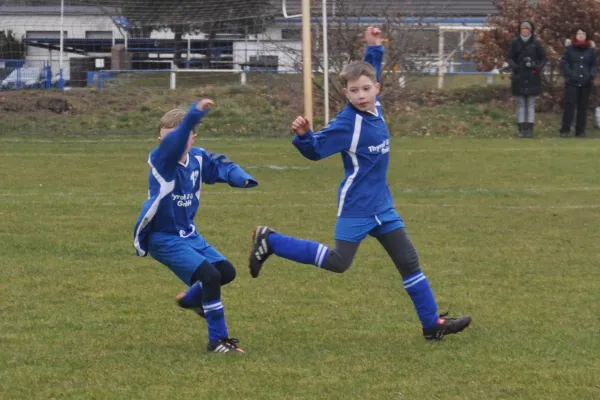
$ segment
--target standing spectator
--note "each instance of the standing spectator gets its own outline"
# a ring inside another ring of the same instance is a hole
[[[519,137],[524,138],[532,138],[535,121],[535,112],[536,98],[542,91],[542,81],[541,76],[546,60],[546,55],[544,49],[535,37],[535,28],[532,22],[528,21],[523,21],[520,25],[519,35],[512,41],[508,56],[508,63],[512,70],[512,94],[516,97],[518,130]]]
[[[587,33],[584,29],[577,29],[574,40],[567,39],[565,44],[566,48],[564,53],[561,58],[561,66],[564,74],[565,84],[565,96],[564,101],[565,105],[560,132],[560,137],[569,137],[571,125],[576,111],[577,115],[575,130],[575,136],[584,138],[587,119],[587,114],[590,94],[596,72],[596,56],[595,45],[593,41],[588,40]]]

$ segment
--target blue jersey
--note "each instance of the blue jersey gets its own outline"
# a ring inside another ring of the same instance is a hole
[[[190,133],[205,114],[197,110],[194,104],[178,128],[166,136],[158,147],[150,152],[148,162],[150,166],[149,181],[149,198],[144,203],[134,230],[134,245],[138,256],[146,256],[148,247],[148,234],[152,232],[161,232],[174,234],[184,238],[194,235],[197,231],[194,219],[200,203],[202,183],[212,184],[222,182],[234,187],[255,187],[258,183],[241,168],[222,155],[210,153],[201,148],[191,148],[184,161],[180,161],[185,151]]]
[[[393,200],[386,181],[389,160],[390,138],[388,130],[378,97],[375,112],[362,112],[349,103],[345,107],[326,127],[317,133],[309,132],[302,136],[296,135],[292,143],[306,158],[316,161],[341,152],[345,175],[339,187],[337,215],[343,217],[369,217],[381,213],[394,207]],[[383,56],[383,46],[368,46],[364,59],[375,67],[379,81]]]

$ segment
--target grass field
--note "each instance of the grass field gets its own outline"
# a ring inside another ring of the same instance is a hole
[[[303,159],[285,139],[207,140],[201,142],[208,150],[223,152],[261,181],[257,190],[238,190],[224,185],[205,187],[197,222],[203,235],[238,267],[238,278],[222,291],[231,335],[240,338],[246,357],[222,357],[205,354],[206,332],[203,320],[175,306],[174,296],[184,287],[168,270],[149,258],[135,258],[131,232],[147,190],[147,153],[155,144],[152,140],[84,137],[4,137],[0,139],[0,318],[0,399],[575,399],[600,399],[599,290],[600,140],[546,140],[393,138],[389,183],[442,310],[474,315],[472,328],[435,344],[423,340],[415,311],[391,262],[374,239],[363,242],[352,269],[340,276],[278,259],[269,260],[259,279],[250,279],[246,266],[251,230],[255,224],[269,224],[285,233],[332,244],[337,185],[342,175],[338,157],[315,163]]]

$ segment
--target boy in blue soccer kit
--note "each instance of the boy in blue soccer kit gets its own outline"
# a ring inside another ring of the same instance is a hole
[[[237,345],[238,340],[229,337],[221,296],[221,287],[235,279],[235,267],[200,235],[194,222],[200,199],[202,184],[227,183],[233,187],[248,188],[257,186],[258,182],[238,166],[222,155],[210,153],[201,148],[192,148],[195,138],[194,128],[208,112],[212,100],[204,99],[192,105],[188,112],[178,109],[172,110],[165,114],[159,123],[160,145],[150,152],[148,162],[151,170],[149,174],[149,198],[144,203],[134,230],[134,245],[138,256],[150,255],[168,268],[190,288],[176,297],[179,307],[193,310],[207,320],[209,341],[206,351],[218,353],[244,353]]]
[[[292,144],[307,158],[316,161],[341,152],[345,173],[345,177],[340,186],[335,234],[336,244],[333,250],[322,244],[284,235],[266,226],[257,226],[252,235],[253,244],[249,261],[250,274],[255,278],[259,275],[264,263],[272,254],[301,263],[310,264],[332,272],[342,273],[350,267],[360,243],[368,235],[375,237],[386,250],[402,277],[405,289],[412,301],[422,325],[424,338],[428,340],[440,340],[446,335],[460,332],[471,324],[471,317],[449,318],[438,314],[436,301],[427,279],[421,270],[417,253],[405,230],[404,222],[396,212],[386,180],[389,158],[389,134],[378,98],[380,86],[379,81],[383,56],[380,33],[377,28],[368,27],[365,37],[368,45],[364,61],[349,63],[340,75],[349,102],[341,112],[322,130],[315,135],[310,129],[310,122],[299,116],[291,125],[296,134]]]

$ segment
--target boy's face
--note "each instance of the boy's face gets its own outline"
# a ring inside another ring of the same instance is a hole
[[[344,93],[353,106],[362,111],[374,111],[375,107],[376,97],[379,93],[380,89],[380,84],[371,80],[368,76],[361,75],[358,79],[348,81]]]
[[[587,36],[586,32],[582,31],[583,30],[578,30],[576,33],[576,39],[581,42],[585,41],[586,40]]]
[[[189,136],[186,148],[184,155],[185,156],[187,155],[196,139],[197,135],[192,131]],[[158,138],[159,143],[165,136],[166,136],[170,133],[174,131],[175,131],[176,128],[164,128],[160,130],[160,135]]]

